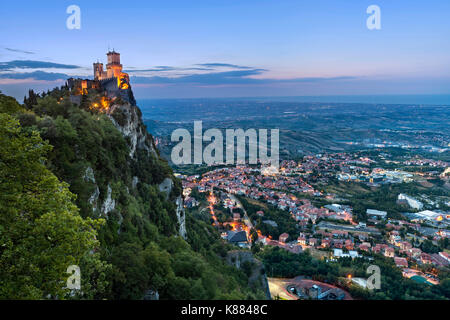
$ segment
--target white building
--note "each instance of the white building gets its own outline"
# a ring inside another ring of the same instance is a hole
[[[334,249],[333,250],[333,255],[335,258],[348,257],[355,258],[359,257],[359,255],[357,251],[354,251],[352,250],[347,253],[344,253],[342,249],[338,249],[336,248]]]
[[[417,210],[421,210],[423,208],[423,204],[419,201],[416,199],[405,194],[400,193],[398,196],[398,200],[397,198],[398,203],[408,204],[411,208],[413,208]]]
[[[439,213],[433,211],[427,210],[426,210],[416,213],[416,216],[419,216],[421,219],[430,220],[442,221],[443,219],[443,215]]]
[[[382,219],[386,218],[387,212],[385,211],[381,211],[373,209],[368,209],[367,208],[366,213],[369,218]]]

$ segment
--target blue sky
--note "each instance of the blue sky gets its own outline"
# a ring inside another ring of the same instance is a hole
[[[21,98],[29,88],[41,90],[59,85],[66,76],[92,76],[92,61],[105,61],[105,54],[110,47],[121,53],[124,68],[130,74],[135,95],[139,98],[218,97],[257,96],[383,94],[450,94],[450,0],[414,0],[346,0],[270,1],[266,0],[216,1],[78,1],[18,1],[2,2],[0,26],[0,90]],[[81,30],[66,29],[66,8],[73,3],[81,8]],[[375,4],[381,8],[381,30],[368,30],[366,26],[367,6]]]

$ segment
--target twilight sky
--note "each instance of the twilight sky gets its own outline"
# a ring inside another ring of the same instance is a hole
[[[21,100],[30,87],[38,91],[62,84],[64,79],[70,76],[92,77],[92,62],[97,60],[105,62],[108,47],[120,52],[125,71],[130,74],[133,89],[137,98],[219,97],[264,96],[411,94],[450,94],[450,0],[305,0],[285,1],[253,0],[137,1],[69,0],[25,1],[17,0],[2,2],[0,9],[0,90]],[[70,30],[66,28],[67,7],[74,4],[81,8],[81,30]],[[381,9],[381,30],[367,30],[367,6],[377,4]]]

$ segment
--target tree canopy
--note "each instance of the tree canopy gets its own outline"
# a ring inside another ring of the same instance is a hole
[[[63,285],[69,275],[65,272],[69,266],[79,264],[83,256],[87,255],[97,244],[95,230],[101,222],[90,219],[82,219],[73,201],[75,197],[68,189],[67,184],[61,182],[45,167],[46,155],[51,149],[50,145],[42,140],[38,133],[34,131],[30,134],[24,133],[17,120],[6,114],[0,112],[0,276],[0,298],[33,298],[56,297],[63,298],[67,292]]]

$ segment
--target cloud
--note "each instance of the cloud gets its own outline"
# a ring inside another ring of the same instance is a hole
[[[67,79],[71,77],[75,77],[76,78],[78,76],[70,76],[66,74],[62,73],[52,73],[41,71],[33,71],[35,72],[21,73],[6,73],[0,74],[0,79],[26,79],[41,80],[48,81],[63,80]],[[84,79],[85,77],[80,76]]]
[[[313,83],[334,81],[351,80],[356,78],[347,76],[335,77],[312,77],[283,79],[259,78],[251,77],[254,76],[261,75],[266,69],[251,69],[249,70],[239,70],[198,74],[194,74],[177,77],[173,77],[153,76],[149,77],[141,76],[135,76],[131,77],[132,83],[141,84],[164,85],[186,84],[203,85],[231,85],[254,84],[287,83]]]
[[[242,66],[233,64],[223,63],[204,63],[200,64],[196,64],[190,67],[184,67],[162,66],[156,66],[151,68],[145,69],[140,69],[130,68],[124,72],[134,73],[153,72],[160,72],[181,71],[217,71],[217,69],[222,69],[224,68],[242,70],[259,70],[268,71],[263,69],[257,69],[253,67],[247,66]]]
[[[187,67],[157,66],[147,69],[136,69],[132,68],[126,71],[131,73],[131,83],[141,86],[172,86],[188,84],[194,87],[209,86],[267,85],[276,84],[314,83],[352,80],[357,78],[347,76],[335,77],[311,77],[282,79],[264,78],[263,74],[268,70],[259,68],[254,68],[222,63],[207,63],[203,64],[196,64],[202,67]],[[14,68],[29,69],[44,68],[77,69],[82,67],[75,66],[42,61],[22,60],[16,60],[7,62],[0,62],[0,71],[7,71],[0,74],[0,78],[4,82],[8,80],[16,80],[26,79],[38,81],[49,81],[64,80],[71,77],[78,78],[86,78],[86,76],[77,76],[71,75],[61,72],[48,72],[41,70],[36,70],[32,72],[10,72]],[[224,71],[216,71],[215,67],[222,67],[232,68],[232,70]],[[152,75],[139,74],[142,72],[153,72],[163,72],[162,74]],[[177,72],[179,71],[193,71],[191,72]],[[211,72],[199,72],[201,71],[213,71]],[[203,67],[207,65],[211,67]]]
[[[180,83],[203,84],[212,84],[210,85],[218,84],[241,83],[250,80],[255,80],[244,78],[246,77],[260,74],[262,71],[256,69],[252,70],[246,70],[234,71],[218,72],[202,74],[196,74],[186,75],[178,77],[170,77],[154,76],[150,77],[136,76],[132,77],[132,82],[144,84],[176,84]]]
[[[131,68],[127,70],[124,70],[124,72],[160,72],[177,70],[177,68],[169,66],[156,66],[151,68],[145,69],[139,69]]]
[[[308,77],[302,78],[282,79],[275,80],[273,81],[282,82],[288,82],[297,83],[306,82],[311,83],[335,81],[348,80],[354,80],[358,79],[358,77],[348,76],[341,76],[339,77]]]
[[[223,63],[204,63],[202,64],[196,64],[199,66],[211,68],[221,68],[221,67],[237,69],[253,69],[253,67],[245,66],[241,66],[233,64]]]
[[[9,86],[16,86],[25,85],[26,89],[28,90],[32,86],[37,85],[48,84],[52,85],[57,84],[61,82],[61,79],[49,81],[44,80],[26,79],[4,79],[0,78],[0,85]]]
[[[4,62],[0,62],[0,70],[10,70],[15,68],[30,69],[39,69],[37,68],[46,69],[50,68],[71,69],[76,69],[81,67],[74,65],[62,64],[50,62],[43,61],[27,60],[13,60],[15,61]]]
[[[147,69],[133,69],[133,68],[123,71],[131,73],[136,72],[157,72],[176,71],[211,71],[215,70],[213,68],[197,67],[188,67],[184,68],[180,67],[162,66],[155,66],[155,67]]]
[[[18,53],[31,54],[29,55],[34,54],[35,54],[35,52],[27,51],[18,49],[10,48],[5,47],[5,50]]]

